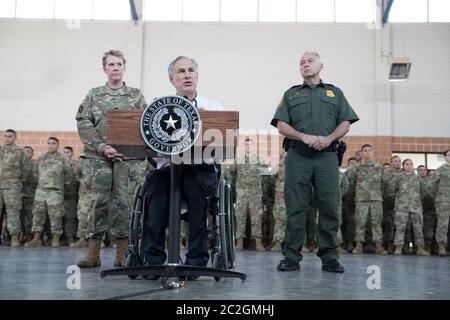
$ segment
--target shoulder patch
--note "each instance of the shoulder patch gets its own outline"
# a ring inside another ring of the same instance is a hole
[[[89,102],[88,96],[86,96],[81,102],[78,109],[76,116],[76,120],[80,119],[86,116],[88,112],[88,108]]]
[[[331,97],[335,97],[335,95],[333,91],[334,90],[326,90],[326,96]]]

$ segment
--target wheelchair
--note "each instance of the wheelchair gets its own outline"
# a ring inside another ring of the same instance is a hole
[[[234,224],[234,210],[232,192],[230,185],[226,183],[225,179],[219,179],[217,189],[210,193],[207,198],[207,210],[206,214],[211,218],[207,219],[207,228],[208,232],[207,239],[210,245],[210,249],[211,267],[215,269],[230,270],[235,267],[235,247]],[[144,265],[144,255],[142,247],[142,242],[146,231],[145,222],[148,216],[145,206],[147,196],[146,192],[147,176],[145,180],[139,187],[136,192],[131,217],[129,243],[126,261],[126,267],[139,267]],[[189,223],[189,212],[186,212],[181,215],[181,220]],[[221,276],[214,276],[215,281],[221,281]],[[138,275],[127,275],[131,279],[136,279]]]

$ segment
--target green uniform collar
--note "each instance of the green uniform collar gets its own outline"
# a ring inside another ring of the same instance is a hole
[[[104,86],[100,87],[98,92],[101,94],[116,95],[125,95],[129,94],[129,89],[126,84],[127,83],[123,82],[123,86],[121,88],[115,89],[109,87],[107,83]]]
[[[302,82],[304,83],[300,85],[299,89],[301,89],[307,87],[311,89],[313,89],[312,87],[304,82]],[[316,85],[316,87],[325,87],[325,82],[324,84],[321,78],[319,84]]]

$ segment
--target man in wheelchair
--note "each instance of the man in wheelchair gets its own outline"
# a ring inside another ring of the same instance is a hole
[[[181,197],[186,202],[189,215],[189,230],[188,249],[185,264],[195,266],[206,266],[209,259],[207,243],[207,210],[209,190],[216,190],[218,182],[218,170],[213,163],[204,163],[197,165],[184,165],[181,183]],[[170,172],[167,158],[157,159],[158,169],[149,174],[147,178],[146,191],[147,195],[145,207],[148,214],[145,223],[145,232],[142,246],[145,265],[163,265],[167,257],[165,250],[166,229],[169,222],[170,185]],[[182,96],[189,100],[199,109],[222,110],[222,106],[216,102],[200,97],[197,92],[198,70],[198,65],[195,60],[184,56],[179,56],[169,64],[168,70],[170,83],[175,87],[177,95]]]

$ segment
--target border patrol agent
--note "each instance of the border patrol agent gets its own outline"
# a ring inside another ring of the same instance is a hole
[[[300,70],[305,83],[293,87],[286,91],[279,105],[271,122],[287,139],[284,144],[289,147],[286,159],[285,198],[287,214],[287,223],[285,237],[285,246],[283,252],[285,259],[281,260],[277,268],[281,271],[291,271],[300,269],[300,262],[303,258],[301,252],[305,237],[305,222],[310,194],[310,183],[314,185],[319,213],[317,232],[317,240],[319,248],[317,255],[322,259],[322,271],[344,273],[344,267],[338,262],[337,241],[337,234],[339,226],[339,197],[340,199],[337,141],[349,131],[350,124],[360,120],[347,101],[342,91],[333,85],[323,83],[320,78],[320,73],[323,68],[319,55],[314,52],[305,52],[300,61]]]

